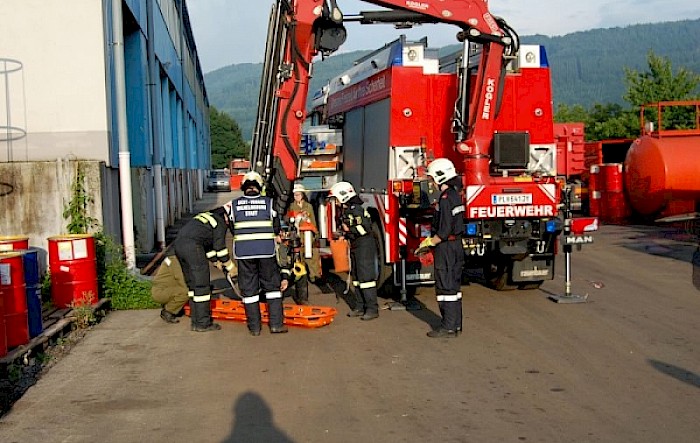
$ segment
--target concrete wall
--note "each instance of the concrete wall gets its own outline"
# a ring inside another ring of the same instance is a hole
[[[72,197],[72,187],[76,180],[79,162],[82,165],[86,192],[91,201],[87,206],[86,215],[93,218],[102,226],[103,221],[102,176],[102,163],[94,161],[80,162],[68,160],[60,160],[51,162],[28,162],[0,163],[0,236],[11,236],[16,235],[29,237],[29,245],[47,250],[48,237],[69,233],[67,229],[68,221],[62,216]]]

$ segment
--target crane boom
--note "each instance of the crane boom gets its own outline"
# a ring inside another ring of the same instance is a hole
[[[273,7],[270,16],[256,122],[253,137],[251,157],[252,167],[264,177],[268,194],[273,198],[277,211],[284,211],[290,202],[292,185],[298,174],[298,151],[302,126],[306,117],[306,102],[312,70],[312,60],[317,54],[328,55],[336,51],[345,41],[344,18],[335,0],[277,0]],[[462,131],[458,131],[455,149],[464,155],[465,170],[472,174],[471,182],[483,182],[488,176],[488,149],[492,139],[502,75],[505,67],[504,57],[516,41],[504,21],[490,14],[487,0],[364,0],[368,3],[389,9],[363,13],[348,20],[363,23],[439,23],[452,24],[460,28],[457,41],[480,43],[483,47],[474,92],[463,94],[465,104],[454,117]]]

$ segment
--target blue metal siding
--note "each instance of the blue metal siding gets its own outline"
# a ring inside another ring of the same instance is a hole
[[[135,32],[125,37],[125,78],[127,95],[126,99],[129,146],[131,154],[131,167],[142,167],[151,166],[153,152],[151,140],[150,115],[148,91],[147,53],[145,36],[139,32]]]
[[[130,11],[138,23],[143,32],[146,36],[147,24],[147,11],[146,2],[149,0],[124,0],[124,3]]]
[[[199,108],[198,104],[208,105],[203,79],[199,70],[196,77],[197,84],[193,85],[183,81],[184,77],[183,68],[176,47],[168,31],[158,0],[103,0],[105,23],[105,48],[108,70],[107,91],[110,120],[110,146],[109,159],[112,167],[117,167],[119,145],[116,113],[111,5],[113,1],[121,1],[125,7],[124,14],[133,16],[139,30],[124,36],[126,73],[128,133],[132,167],[149,166],[160,160],[165,168],[188,169],[210,168],[210,134],[207,108]],[[156,72],[160,72],[159,97],[162,103],[160,111],[163,115],[151,116],[147,43],[147,4],[153,1],[153,40],[157,66]],[[160,120],[161,150],[162,159],[153,159],[152,117]],[[194,51],[188,56],[196,61],[198,55]],[[195,45],[183,45],[184,49]],[[186,30],[190,36],[191,30]]]

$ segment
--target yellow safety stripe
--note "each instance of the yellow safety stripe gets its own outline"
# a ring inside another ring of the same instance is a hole
[[[234,241],[258,240],[265,239],[275,239],[275,233],[258,233],[256,234],[240,234],[234,236]]]
[[[377,284],[376,281],[371,281],[373,282],[363,282],[359,284],[359,288],[362,289],[366,289],[376,287]]]
[[[216,251],[215,251],[211,250],[213,251],[208,251],[206,254],[206,258],[210,259],[216,256]]]
[[[268,292],[265,294],[267,300],[273,299],[277,299],[282,298],[282,293],[279,291],[271,291],[273,292]]]
[[[194,291],[188,291],[188,297],[190,298],[194,297]]]
[[[214,217],[211,214],[207,213],[201,213],[194,217],[201,222],[206,224],[210,224],[213,228],[216,228],[218,224]]]
[[[287,269],[282,269],[281,272],[282,274],[289,275],[291,274],[291,270]]]
[[[194,302],[206,302],[210,301],[211,297],[211,295],[209,294],[205,294],[207,295],[195,296],[192,297]]]
[[[246,297],[244,295],[243,299],[243,303],[246,304],[258,303],[260,298],[259,295],[254,295],[256,296]]]
[[[235,266],[233,262],[229,260],[227,263],[229,264],[225,264],[225,268],[227,271],[231,271],[234,267]]]
[[[353,281],[353,286],[357,287],[360,286],[360,282],[358,281]]]
[[[266,220],[264,221],[243,221],[234,223],[234,229],[256,228],[261,227],[272,227],[274,223],[270,220]]]
[[[367,233],[363,226],[359,225],[358,225],[356,229],[360,235],[366,235]]]
[[[227,248],[224,248],[224,249],[217,251],[216,254],[217,257],[223,257],[229,254],[229,252]]]

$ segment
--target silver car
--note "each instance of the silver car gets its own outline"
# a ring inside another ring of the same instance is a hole
[[[209,179],[208,180],[207,189],[209,192],[222,191],[230,191],[230,177],[227,171],[223,170],[214,170],[210,171]]]

